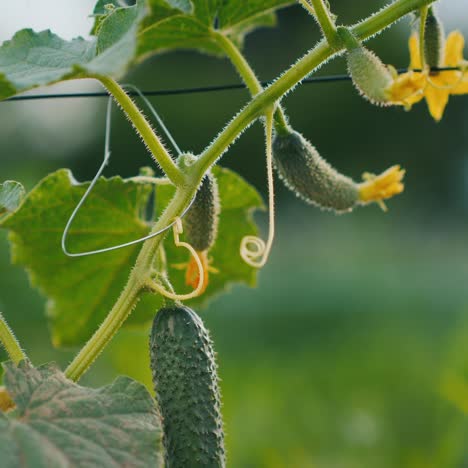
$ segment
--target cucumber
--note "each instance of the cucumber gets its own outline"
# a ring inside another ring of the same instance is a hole
[[[347,50],[346,58],[349,73],[356,88],[363,97],[374,104],[384,106],[390,104],[386,91],[392,84],[394,80],[390,70],[380,59],[377,55],[362,45],[360,41],[345,27],[339,27],[338,32]]]
[[[170,468],[205,467],[225,467],[224,433],[220,408],[221,404],[215,356],[209,334],[199,316],[189,308],[178,304],[160,310],[154,319],[150,341],[150,352],[153,381],[163,420],[166,466]]]
[[[308,203],[316,205],[322,208],[342,212],[350,211],[359,201],[359,187],[353,180],[339,173],[327,162],[321,157],[315,148],[298,132],[290,129],[289,133],[276,134],[273,141],[273,156],[275,167],[280,177],[288,188],[292,190],[296,195]]]
[[[437,67],[441,67],[443,64],[445,36],[443,25],[438,16],[434,13],[433,8],[429,8],[425,24],[424,51],[425,60],[427,65],[432,68]]]
[[[208,173],[203,180],[192,205],[183,219],[184,230],[187,240],[197,252],[201,252],[208,251],[214,243],[217,235],[220,206],[217,181],[211,173]]]

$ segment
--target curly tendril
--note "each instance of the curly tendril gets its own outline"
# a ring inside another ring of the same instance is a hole
[[[162,285],[155,281],[151,280],[148,284],[150,289],[158,293],[171,300],[188,300],[197,297],[203,293],[204,289],[205,273],[203,263],[194,248],[187,242],[180,241],[180,236],[183,232],[183,228],[181,218],[177,217],[174,222],[173,229],[174,243],[176,247],[182,247],[187,249],[193,257],[198,269],[198,283],[196,289],[189,293],[185,294],[177,294],[171,291],[166,290]]]
[[[251,235],[243,237],[240,247],[240,254],[245,263],[255,268],[262,268],[266,263],[270,254],[275,234],[275,205],[273,169],[272,138],[273,140],[273,109],[266,114],[265,130],[266,146],[266,157],[267,175],[269,198],[268,206],[269,212],[269,224],[268,237],[266,242],[262,239],[256,236]]]

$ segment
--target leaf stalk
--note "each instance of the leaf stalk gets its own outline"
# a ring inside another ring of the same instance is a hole
[[[23,360],[27,359],[27,357],[10,327],[8,325],[2,314],[0,312],[0,343],[3,345],[9,356],[9,357],[16,365]]]

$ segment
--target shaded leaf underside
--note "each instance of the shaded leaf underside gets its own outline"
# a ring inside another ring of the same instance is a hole
[[[42,468],[58,468],[74,466],[99,466],[105,468],[162,466],[161,451],[162,434],[159,415],[154,402],[144,386],[126,377],[120,377],[110,385],[99,389],[85,388],[70,381],[51,364],[35,368],[23,361],[18,367],[11,363],[5,364],[5,384],[10,395],[16,404],[16,409],[8,414],[0,413],[0,448],[2,468],[15,468],[19,466]]]

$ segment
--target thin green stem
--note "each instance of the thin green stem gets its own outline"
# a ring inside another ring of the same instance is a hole
[[[235,117],[202,154],[197,162],[182,172],[172,161],[168,162],[165,155],[170,158],[165,151],[158,155],[164,162],[161,166],[165,169],[168,176],[179,187],[169,205],[153,228],[153,233],[166,226],[186,208],[195,194],[204,175],[235,139],[254,121],[265,113],[267,109],[316,68],[337,53],[325,41],[321,42],[301,59],[269,87],[261,92]],[[94,361],[131,313],[153,272],[153,263],[164,234],[144,242],[126,286],[106,319],[66,370],[66,375],[73,380],[78,380]],[[353,27],[352,31],[360,40],[364,40],[386,28],[408,13],[431,3],[433,0],[396,0],[394,3]],[[113,80],[105,79],[111,94],[117,93],[116,100],[124,102],[126,111],[133,110],[127,114],[139,131],[144,127],[146,136],[150,141],[154,137],[158,148],[160,144],[147,123],[131,100]],[[171,169],[166,170],[165,166]]]
[[[340,48],[341,43],[338,35],[337,34],[336,26],[328,7],[325,4],[323,0],[311,0],[312,5],[314,9],[315,16],[329,45],[334,49]]]
[[[163,234],[145,242],[138,256],[134,267],[127,283],[116,303],[102,324],[66,369],[65,374],[71,380],[78,381],[91,365],[117,332],[134,309],[141,295],[146,290],[146,284],[153,272],[153,261],[164,236]],[[178,215],[184,210],[192,198],[198,187],[195,183],[192,192],[177,191],[172,201],[153,228],[152,232],[156,232],[166,226]]]
[[[254,71],[242,53],[228,37],[221,33],[213,30],[212,36],[215,42],[222,48],[236,69],[253,97],[263,91],[263,88]],[[281,106],[278,106],[274,113],[275,125],[276,130],[283,133],[288,128],[287,119]]]
[[[304,8],[307,12],[315,18],[315,13],[314,9],[310,3],[309,4],[309,0],[299,0],[300,3]]]
[[[10,359],[16,364],[23,360],[27,359],[26,355],[22,349],[12,330],[8,325],[2,314],[0,312],[0,342],[4,347],[8,354]]]
[[[193,166],[193,170],[200,179],[203,175],[227,149],[232,142],[254,121],[263,114],[263,110],[277,101],[286,93],[317,68],[331,58],[343,50],[341,45],[339,50],[334,50],[323,39],[318,45],[293,65],[273,83],[262,92],[254,97],[250,102],[224,129],[211,144],[201,155],[197,163]],[[407,14],[426,5],[430,4],[434,0],[396,0],[395,2],[350,28],[354,35],[363,41],[383,30]]]
[[[111,78],[100,76],[95,78],[97,78],[111,94],[115,100],[121,107],[140,135],[151,153],[153,157],[174,185],[183,185],[185,181],[183,174],[175,163],[162,143],[155,133],[151,126],[134,102],[117,82]]]

